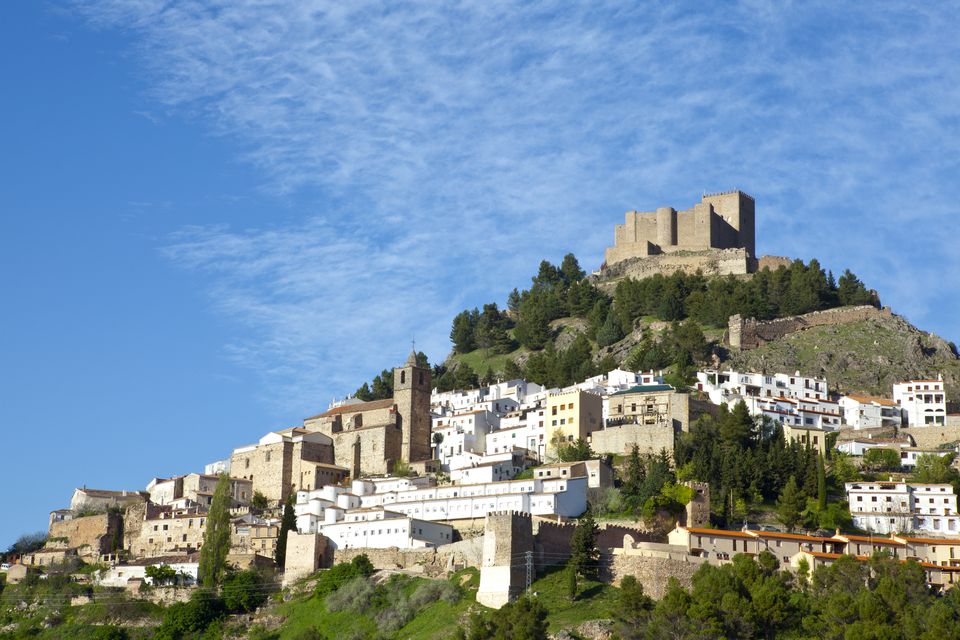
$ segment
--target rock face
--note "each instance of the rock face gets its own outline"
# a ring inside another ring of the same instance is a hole
[[[843,393],[857,391],[886,396],[890,396],[893,383],[906,379],[943,375],[948,399],[954,402],[960,401],[960,361],[952,345],[938,336],[921,331],[898,315],[878,313],[866,319],[810,327],[775,338],[753,349],[731,354],[724,368],[760,371],[799,371],[803,375],[825,376],[833,389]]]

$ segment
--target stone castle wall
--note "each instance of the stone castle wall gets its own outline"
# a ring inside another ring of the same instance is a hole
[[[902,428],[898,431],[902,434],[910,436],[918,448],[929,449],[937,448],[940,445],[960,441],[960,425],[952,424],[946,425],[936,425],[906,428]]]
[[[49,538],[67,538],[65,546],[79,549],[78,553],[83,557],[96,557],[102,554],[109,553],[123,544],[123,520],[119,514],[111,513],[101,514],[77,518],[65,521],[50,523],[49,532]]]
[[[739,314],[730,317],[728,326],[727,339],[729,346],[736,350],[750,350],[786,336],[814,326],[835,325],[852,323],[879,317],[889,317],[893,315],[888,307],[880,309],[867,305],[861,306],[843,307],[766,321],[761,321],[751,318],[745,318]]]
[[[624,224],[614,226],[614,246],[606,248],[605,262],[609,267],[626,260],[687,251],[742,248],[751,259],[755,256],[755,204],[753,198],[739,191],[735,191],[706,195],[690,209],[678,211],[670,207],[661,207],[654,211],[646,212],[630,211],[625,214]]]
[[[672,453],[674,446],[675,429],[671,424],[647,425],[628,424],[619,426],[612,426],[590,433],[589,437],[592,450],[598,453],[629,454],[635,444],[638,448],[641,454],[658,454],[663,448]]]
[[[751,273],[755,270],[756,261],[749,257],[745,249],[739,248],[711,249],[692,251],[684,251],[640,257],[628,258],[607,267],[593,280],[596,285],[609,292],[616,285],[616,281],[623,278],[643,279],[657,274],[668,275],[678,271],[690,274],[700,271],[707,276],[740,275]]]
[[[631,549],[628,554],[619,553],[609,554],[603,557],[605,569],[601,576],[618,586],[624,576],[632,574],[643,587],[645,594],[655,599],[660,599],[666,595],[669,578],[675,578],[683,588],[691,588],[693,575],[701,565],[707,563],[706,559],[681,553],[663,550],[670,545],[644,544],[650,549]]]

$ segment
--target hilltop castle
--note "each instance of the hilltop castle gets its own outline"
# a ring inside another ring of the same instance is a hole
[[[678,252],[699,252],[707,250],[742,249],[748,261],[755,259],[755,203],[754,198],[736,189],[735,191],[704,195],[700,203],[689,209],[678,211],[670,207],[661,207],[651,212],[628,211],[625,216],[625,224],[615,226],[615,244],[605,250],[605,262],[608,267],[624,260]]]

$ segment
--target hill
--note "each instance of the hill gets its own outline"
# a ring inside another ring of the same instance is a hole
[[[615,272],[613,281],[584,276],[572,254],[558,268],[544,261],[529,290],[511,292],[505,312],[492,303],[456,316],[450,336],[454,347],[446,361],[434,370],[441,390],[483,382],[498,377],[522,377],[551,386],[562,386],[620,365],[634,370],[665,369],[680,383],[698,365],[772,371],[799,371],[806,375],[824,376],[837,391],[889,395],[893,381],[944,374],[949,400],[960,401],[960,362],[954,345],[892,314],[858,322],[814,327],[769,341],[760,348],[739,353],[728,348],[724,338],[728,319],[736,313],[763,321],[852,305],[880,306],[880,298],[848,270],[837,280],[814,260],[808,262],[779,260],[749,276],[709,276],[680,272],[637,279]]]
[[[953,345],[936,335],[921,331],[901,317],[878,315],[874,318],[850,323],[814,327],[785,336],[752,350],[731,354],[725,365],[736,369],[778,371],[799,371],[803,375],[825,376],[833,388],[842,393],[859,392],[888,396],[894,382],[943,374],[948,398],[956,401],[960,396],[960,363]]]

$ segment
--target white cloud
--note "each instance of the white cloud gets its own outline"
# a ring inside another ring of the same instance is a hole
[[[159,107],[200,120],[244,147],[245,158],[262,171],[264,187],[315,211],[313,218],[285,226],[265,222],[256,229],[239,231],[228,226],[183,230],[168,251],[173,260],[208,273],[214,303],[252,328],[258,339],[231,347],[236,357],[262,370],[287,397],[347,391],[378,368],[397,361],[414,331],[435,359],[445,353],[448,318],[463,304],[503,296],[532,273],[539,259],[574,251],[593,268],[624,209],[690,205],[701,192],[740,186],[759,198],[759,245],[764,252],[821,258],[828,266],[851,266],[911,318],[956,335],[956,301],[943,311],[944,286],[916,287],[917,275],[960,272],[960,252],[942,238],[957,235],[960,78],[955,7],[748,3],[698,12],[665,5],[475,2],[441,6],[432,3],[222,2],[218,3],[100,0],[76,5],[95,25],[132,32]]]

